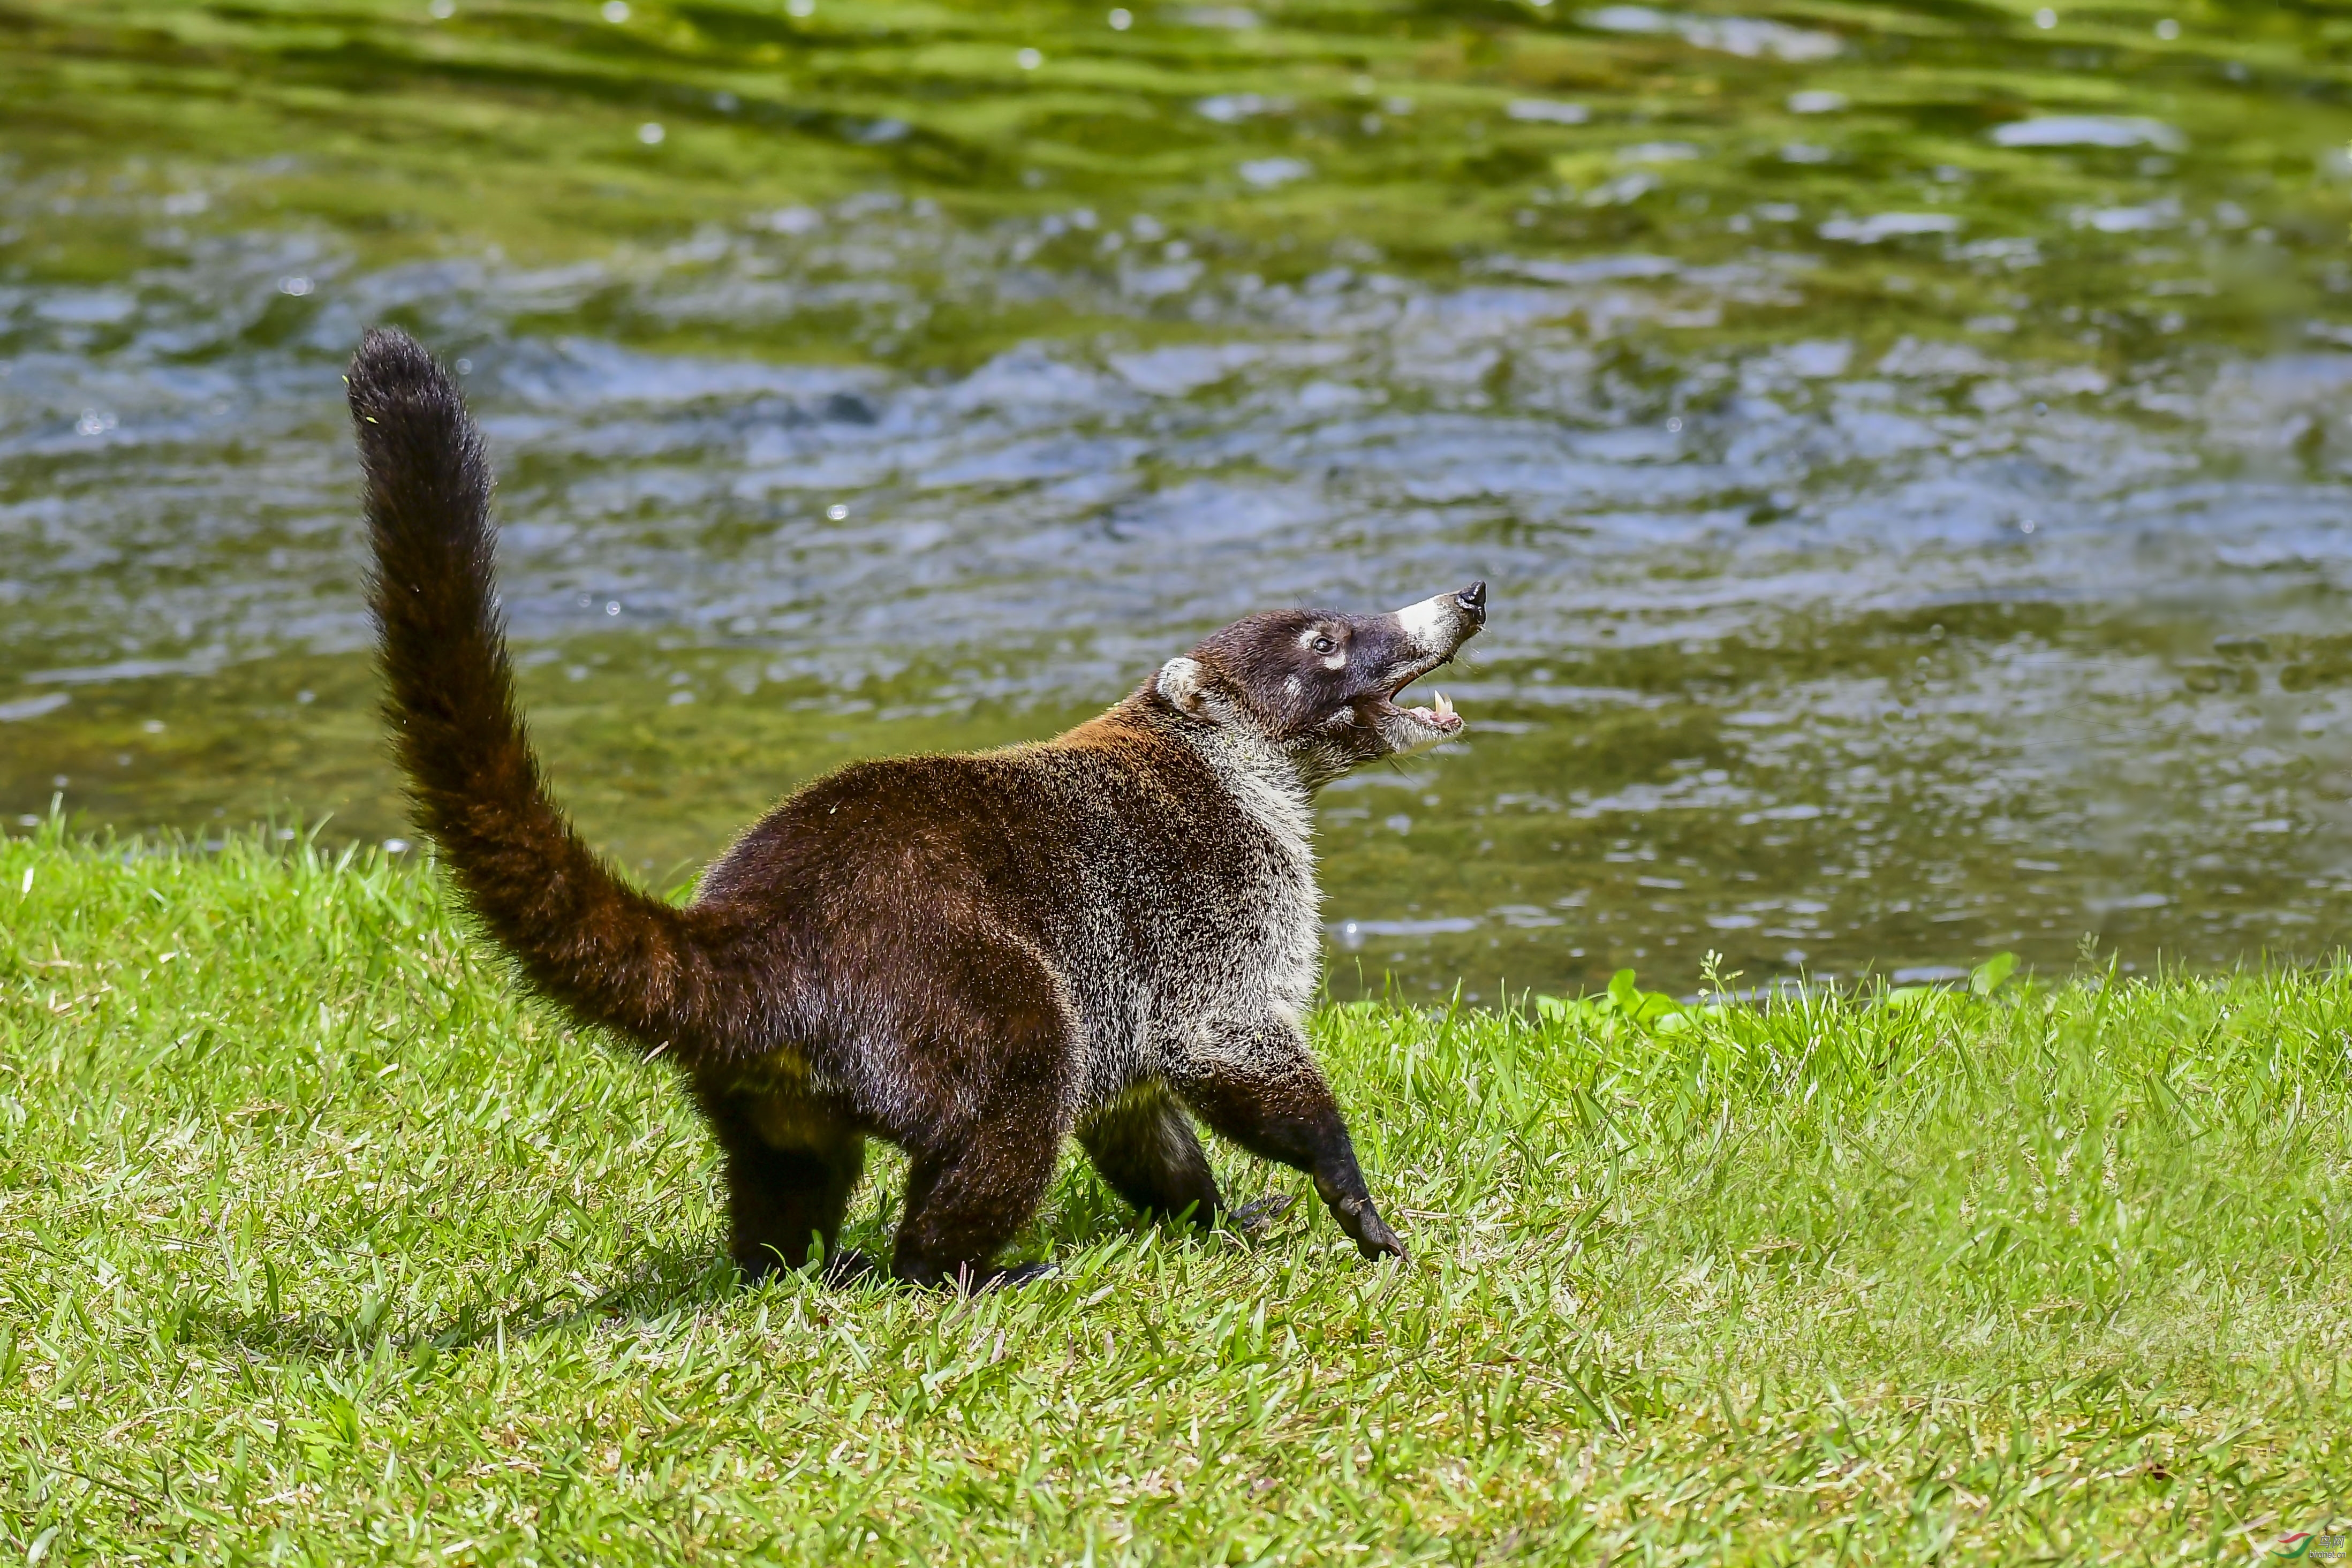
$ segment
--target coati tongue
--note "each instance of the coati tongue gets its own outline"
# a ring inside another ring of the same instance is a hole
[[[1462,722],[1446,695],[1441,692],[1434,695],[1433,706],[1428,707],[1415,706],[1407,710],[1411,716],[1422,723],[1434,728],[1448,729],[1459,727]]]

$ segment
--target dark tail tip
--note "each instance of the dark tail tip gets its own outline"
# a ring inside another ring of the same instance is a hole
[[[448,375],[420,343],[398,329],[369,328],[346,373],[350,404],[355,420],[362,424],[419,407],[462,406],[460,397]]]
[[[365,510],[375,531],[380,555],[404,539],[469,540],[485,538],[491,478],[478,434],[453,378],[421,344],[397,329],[369,329],[350,364],[347,387],[365,487]]]

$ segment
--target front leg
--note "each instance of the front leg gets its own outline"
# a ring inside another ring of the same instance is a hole
[[[1270,1024],[1213,1030],[1189,1053],[1171,1080],[1189,1106],[1215,1132],[1256,1155],[1307,1173],[1339,1223],[1366,1258],[1408,1256],[1402,1243],[1379,1215],[1368,1190],[1339,1110],[1297,1025]]]

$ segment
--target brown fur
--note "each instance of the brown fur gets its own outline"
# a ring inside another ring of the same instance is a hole
[[[1211,1222],[1223,1205],[1181,1105],[1248,1150],[1304,1170],[1367,1256],[1404,1250],[1372,1207],[1339,1113],[1298,1028],[1317,960],[1312,866],[1302,827],[1308,790],[1349,767],[1453,734],[1459,722],[1391,702],[1403,682],[1444,661],[1484,620],[1483,585],[1381,618],[1280,612],[1227,627],[1102,716],[1054,741],[989,753],[862,763],[808,785],[750,830],[708,873],[692,905],[678,909],[632,889],[584,845],[548,794],[516,705],[493,585],[488,464],[455,385],[422,349],[397,332],[371,331],[349,375],[365,485],[389,719],[422,827],[438,843],[468,904],[535,988],[584,1023],[611,1028],[677,1064],[726,1154],[734,1256],[751,1274],[835,1248],[869,1135],[904,1147],[912,1170],[891,1269],[910,1281],[997,1280],[992,1257],[1034,1210],[1073,1133],[1116,1190],[1140,1208]]]

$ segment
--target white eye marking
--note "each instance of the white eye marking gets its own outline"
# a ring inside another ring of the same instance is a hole
[[[1322,656],[1324,668],[1335,671],[1344,667],[1348,658],[1345,650],[1339,645],[1339,640],[1328,627],[1312,625],[1300,633],[1298,640],[1301,648]]]
[[[1442,594],[1404,607],[1394,613],[1406,635],[1417,644],[1426,649],[1433,649],[1445,645],[1444,634],[1453,618],[1444,601],[1452,596]]]

